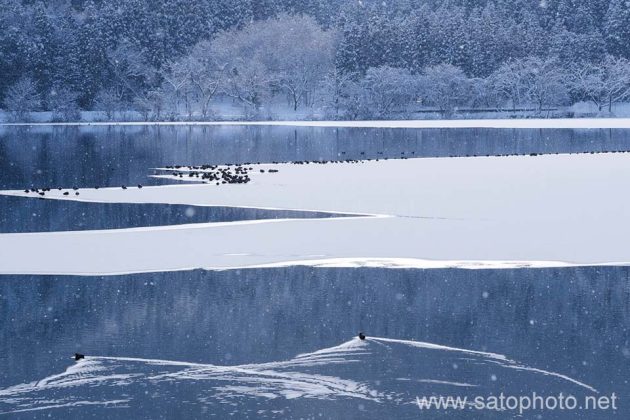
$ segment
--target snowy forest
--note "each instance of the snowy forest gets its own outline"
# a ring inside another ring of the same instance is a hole
[[[33,111],[47,111],[53,121],[76,121],[88,110],[97,113],[103,119],[202,120],[238,118],[268,119],[285,117],[343,119],[378,118],[402,118],[433,113],[443,118],[471,112],[499,112],[514,116],[526,111],[538,116],[565,115],[573,104],[588,103],[594,115],[613,115],[620,104],[630,99],[630,2],[626,0],[376,0],[64,0],[34,1],[0,0],[0,108],[16,122],[30,119]]]

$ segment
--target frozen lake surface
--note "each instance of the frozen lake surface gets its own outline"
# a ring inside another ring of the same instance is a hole
[[[237,417],[414,418],[420,415],[414,399],[426,395],[481,395],[536,392],[541,394],[622,395],[617,416],[628,415],[630,335],[629,253],[628,249],[630,200],[625,193],[630,176],[630,129],[513,128],[418,128],[247,126],[155,126],[0,127],[0,412],[12,417],[109,418]],[[202,183],[194,177],[172,176],[189,165],[220,165],[246,162],[252,182],[241,184]],[[550,418],[607,418],[608,412],[555,413]],[[479,418],[479,413],[434,412],[444,418]],[[483,412],[483,418],[515,418],[516,413]],[[77,364],[69,358],[77,351],[88,356]],[[362,329],[369,335],[366,342],[353,338]],[[340,161],[353,163],[301,164],[306,161]]]
[[[625,153],[491,157],[394,159],[318,164],[252,164],[251,182],[244,184],[189,183],[138,188],[79,188],[80,196],[67,189],[46,191],[41,198],[105,203],[141,203],[254,208],[272,210],[343,213],[355,217],[293,218],[160,226],[117,230],[1,235],[0,246],[7,249],[0,257],[0,273],[59,274],[111,274],[194,269],[222,269],[290,264],[316,264],[346,261],[349,266],[382,260],[384,265],[414,267],[451,266],[492,266],[551,265],[626,264],[630,262],[630,252],[625,244],[630,232],[627,216],[630,212],[630,199],[622,192],[630,179],[630,154]],[[40,198],[36,193],[8,189],[0,194]],[[180,183],[179,178],[163,175],[173,172],[159,169],[162,179]]]

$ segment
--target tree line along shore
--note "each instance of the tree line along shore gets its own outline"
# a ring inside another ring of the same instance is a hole
[[[277,119],[289,117],[301,119],[347,119],[424,117],[490,113],[508,116],[567,116],[568,105],[590,102],[592,115],[614,115],[616,105],[630,99],[630,3],[618,0],[533,2],[452,0],[447,2],[403,0],[389,2],[334,0],[266,0],[263,8],[245,0],[157,0],[107,1],[59,0],[43,2],[0,0],[0,107],[11,121],[28,121],[36,111],[49,112],[51,121],[77,121],[84,111],[97,111],[97,119],[110,120],[129,118],[144,120]]]

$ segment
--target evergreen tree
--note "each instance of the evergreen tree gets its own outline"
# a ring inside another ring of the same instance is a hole
[[[626,0],[611,0],[609,8],[605,18],[604,28],[603,32],[607,43],[609,53],[627,58],[630,57],[630,2]]]

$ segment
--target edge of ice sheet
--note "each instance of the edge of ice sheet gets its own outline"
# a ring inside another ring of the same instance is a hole
[[[92,276],[114,276],[149,273],[189,271],[195,270],[220,271],[251,269],[264,269],[298,267],[329,268],[374,268],[397,269],[460,269],[464,270],[503,269],[530,269],[553,268],[585,267],[630,266],[630,262],[578,263],[555,261],[514,261],[480,260],[475,261],[433,260],[406,258],[329,258],[327,259],[299,260],[291,260],[274,263],[262,264],[223,266],[178,267],[166,268],[160,268],[152,270],[142,269],[134,269],[118,271],[105,271],[79,272],[48,270],[33,270],[5,271],[0,266],[0,275],[27,275]]]
[[[5,126],[273,126],[343,128],[535,128],[576,129],[621,128],[630,128],[630,118],[592,118],[524,119],[472,119],[450,120],[373,120],[351,121],[234,121],[160,122],[78,122],[56,123],[0,123],[0,127]]]

